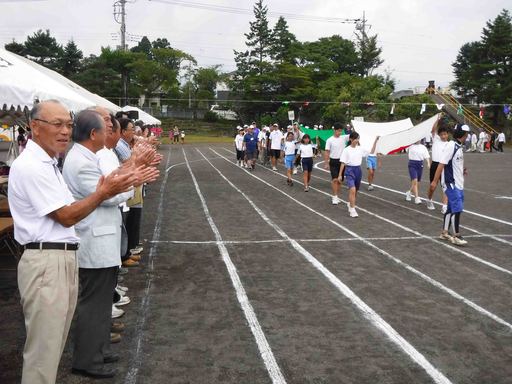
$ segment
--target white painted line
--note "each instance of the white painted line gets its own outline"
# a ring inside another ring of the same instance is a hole
[[[471,211],[464,209],[464,213],[466,213],[470,214],[489,220],[499,222],[499,223],[507,225],[512,226],[512,222],[507,221],[489,216],[472,211]],[[375,184],[371,184],[375,187],[391,192],[405,196],[404,192],[393,189]],[[318,165],[324,162],[322,161],[315,164],[315,168],[320,169]],[[442,205],[442,204],[434,201],[434,203],[438,205]],[[368,184],[367,182],[363,181],[362,180],[362,184]],[[427,200],[423,198],[422,198],[422,200]]]
[[[463,250],[459,247],[451,245],[444,241],[429,237],[417,231],[407,227],[394,221],[372,212],[357,205],[357,209],[379,219],[397,227],[405,231],[433,242],[452,251],[460,254],[466,257],[500,272],[510,275],[512,275],[512,271],[509,270],[498,265],[483,259],[468,252]],[[311,186],[308,189],[316,191],[327,196],[332,197],[329,193]],[[286,178],[286,176],[275,172],[267,168],[261,167],[281,177]],[[212,149],[211,150],[219,156],[223,156],[218,153]],[[303,185],[303,183],[296,180],[295,182]],[[223,158],[227,161],[233,164],[229,159]],[[348,203],[341,199],[340,199],[342,203]]]
[[[208,162],[230,186],[243,196],[268,225],[272,227],[284,239],[288,240],[294,249],[298,252],[320,272],[355,306],[370,323],[380,330],[399,348],[408,355],[410,359],[423,368],[428,375],[437,383],[447,384],[452,382],[436,368],[413,346],[405,339],[388,323],[377,313],[360,298],[346,285],[331,272],[319,261],[296,241],[292,239],[276,224],[242,191],[237,187],[228,179],[205,157]],[[201,155],[204,155],[198,150]]]
[[[168,173],[166,172],[160,188],[157,220],[156,220],[149,252],[148,257],[148,270],[146,284],[139,311],[139,316],[137,321],[135,330],[136,338],[135,352],[131,359],[128,371],[124,380],[124,384],[135,384],[137,381],[137,376],[143,360],[141,356],[143,335],[144,333],[143,329],[146,321],[150,299],[149,293],[153,279],[154,261],[160,235],[164,208],[164,194],[168,178]],[[171,146],[169,149],[166,167],[169,167],[171,156]]]
[[[352,236],[359,238],[364,244],[372,248],[381,254],[424,280],[475,310],[481,314],[486,316],[498,323],[512,330],[512,325],[498,316],[494,314],[451,289],[445,286],[441,283],[418,270],[368,241],[351,230],[319,212],[316,211],[305,204],[294,198],[283,191],[250,172],[239,168],[239,169],[290,199],[301,206],[315,214],[323,218]],[[211,148],[209,149],[223,158],[227,162],[236,167],[236,165],[228,159]]]
[[[217,241],[217,245],[226,266],[236,292],[236,296],[248,322],[267,370],[271,379],[274,384],[282,384],[286,383],[285,379],[278,365],[270,346],[260,325],[240,279],[237,270],[230,257],[226,247],[222,242],[222,237],[210,214],[204,197],[201,191],[188,161],[184,148],[182,148],[186,163],[197,193],[201,201],[202,207],[208,222],[214,234]]]
[[[497,196],[494,198],[499,199],[503,199],[512,200],[512,196]]]
[[[377,196],[373,194],[367,193],[360,190],[358,193],[371,198],[382,201],[401,208],[409,210],[427,217],[429,217],[442,222],[443,218],[435,216],[419,210],[395,202]],[[496,241],[512,246],[512,242],[505,240],[501,238],[496,235],[488,235],[468,226],[464,225],[460,225],[461,228],[465,229],[483,236],[484,237],[488,237]],[[317,179],[322,180],[330,184],[331,181],[315,175],[312,175],[312,177]],[[315,167],[320,171],[327,173],[330,172],[319,167]],[[434,202],[438,205],[440,203]],[[468,237],[467,235],[463,237]]]

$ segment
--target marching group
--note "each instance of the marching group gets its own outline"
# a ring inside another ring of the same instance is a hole
[[[18,283],[25,321],[26,339],[23,354],[22,384],[55,384],[60,360],[72,321],[75,316],[72,368],[73,373],[95,378],[113,377],[117,370],[110,365],[121,358],[111,349],[111,343],[118,341],[125,324],[112,319],[122,316],[123,310],[117,307],[130,303],[125,284],[128,276],[120,277],[121,265],[132,267],[137,265],[143,248],[139,244],[139,237],[145,184],[155,181],[160,173],[156,168],[162,157],[156,152],[156,140],[151,136],[145,137],[132,120],[124,117],[115,118],[108,110],[99,107],[81,111],[73,118],[64,105],[55,100],[38,103],[32,108],[29,124],[32,138],[27,141],[25,149],[13,163],[10,171],[8,193],[9,204],[14,222],[14,236],[24,250],[18,265]],[[57,155],[65,153],[71,139],[74,144],[67,154],[61,171],[58,166]]]
[[[468,125],[457,125],[452,131],[442,125],[439,118],[432,128],[430,139],[432,143],[432,156],[421,140],[407,147],[408,159],[408,167],[411,184],[405,195],[406,200],[421,204],[422,200],[419,195],[419,184],[422,178],[423,168],[426,161],[430,172],[430,183],[426,205],[428,209],[435,210],[433,195],[440,182],[442,186],[442,206],[441,211],[444,216],[443,226],[440,238],[456,245],[464,245],[468,242],[460,235],[460,218],[464,204],[464,177],[466,173],[463,161],[464,146],[468,137],[472,136]],[[311,136],[303,133],[298,123],[291,124],[283,133],[277,124],[259,129],[253,124],[237,128],[238,132],[235,138],[237,164],[251,171],[255,169],[258,158],[263,166],[271,166],[273,171],[277,171],[277,164],[283,154],[288,186],[293,186],[293,175],[297,173],[297,168],[302,168],[304,192],[309,192],[314,157],[322,156],[318,138],[312,140]],[[332,194],[331,203],[336,206],[342,202],[339,196],[343,180],[348,190],[347,208],[349,216],[353,218],[358,217],[356,209],[356,198],[361,184],[363,159],[366,158],[368,185],[368,191],[374,190],[375,173],[381,162],[381,154],[377,152],[378,137],[376,137],[370,150],[363,148],[359,143],[360,135],[353,129],[349,134],[342,124],[336,122],[332,128],[333,135],[326,140],[323,156],[324,168],[330,171]],[[498,136],[498,143],[504,143],[504,133],[503,140]],[[452,137],[450,141],[450,130]]]

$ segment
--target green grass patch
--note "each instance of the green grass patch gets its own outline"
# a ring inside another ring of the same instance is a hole
[[[235,139],[225,136],[220,136],[218,137],[202,135],[186,135],[185,140],[185,144],[208,143],[233,143]],[[170,140],[167,136],[161,139],[161,144],[170,144]]]

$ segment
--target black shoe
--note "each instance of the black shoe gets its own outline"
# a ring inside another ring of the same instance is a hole
[[[115,363],[115,362],[119,361],[120,357],[118,354],[112,353],[111,354],[105,355],[104,356],[104,363],[106,364],[111,363]]]
[[[112,369],[103,367],[99,369],[92,369],[88,370],[84,369],[80,369],[72,368],[72,373],[75,374],[93,378],[100,379],[108,378],[112,378],[116,375],[118,371],[117,369]]]

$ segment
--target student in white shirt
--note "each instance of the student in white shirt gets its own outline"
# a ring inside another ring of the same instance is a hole
[[[295,154],[296,150],[295,147],[294,136],[292,132],[288,132],[286,135],[286,139],[284,145],[285,166],[287,171],[287,183],[289,186],[293,186],[292,173],[294,168]]]
[[[478,152],[482,153],[485,152],[484,146],[486,141],[487,137],[486,133],[483,131],[481,131],[479,135],[479,140],[478,138],[477,146]]]
[[[427,160],[429,169],[431,165],[429,152],[428,152],[427,148],[418,141],[407,149],[409,161],[408,164],[409,173],[411,181],[411,185],[410,189],[406,193],[406,200],[411,202],[411,195],[415,195],[415,200],[414,200],[416,204],[421,204],[421,200],[419,196],[418,187],[419,183],[421,180],[424,160]]]
[[[478,139],[476,134],[474,133],[472,133],[471,136],[471,145],[470,152],[475,152],[477,148],[477,143]]]
[[[299,149],[297,153],[296,158],[301,158],[303,172],[304,184],[304,191],[307,192],[309,191],[309,187],[313,165],[313,148],[311,142],[310,136],[307,134],[305,134],[302,139]]]
[[[327,139],[325,147],[324,158],[324,168],[330,170],[332,183],[331,181],[333,194],[332,199],[332,205],[338,205],[341,201],[339,197],[338,197],[340,185],[338,178],[341,165],[340,161],[341,155],[349,140],[349,135],[342,135],[343,127],[341,123],[334,123],[334,135]]]
[[[272,170],[277,171],[277,162],[280,157],[281,151],[281,147],[283,139],[283,134],[279,128],[278,124],[273,124],[269,139],[270,141],[271,156]]]
[[[441,126],[439,128],[440,120],[439,118],[434,125],[431,132],[433,141],[432,152],[432,162],[430,168],[430,184],[434,179],[434,178],[439,162],[442,157],[442,153],[449,141],[448,128]],[[431,210],[435,209],[432,199],[435,190],[429,190],[428,195],[427,208]],[[442,190],[442,214],[446,213],[447,205],[447,197]]]
[[[240,128],[235,138],[235,142],[237,161],[237,165],[241,166],[241,167],[245,165],[244,159],[245,155],[243,148],[244,135],[244,131]]]
[[[348,201],[347,205],[350,217],[358,217],[355,207],[356,203],[356,196],[359,189],[362,177],[361,163],[363,158],[369,154],[375,152],[376,147],[379,137],[377,136],[370,152],[362,148],[359,144],[359,134],[353,130],[349,137],[351,145],[343,150],[340,160],[341,164],[338,180],[341,184],[343,175],[344,174],[347,186],[349,190],[348,195]]]
[[[506,140],[504,132],[500,132],[502,133],[499,133],[497,138],[498,144],[498,151],[503,152],[503,145],[504,145]]]

